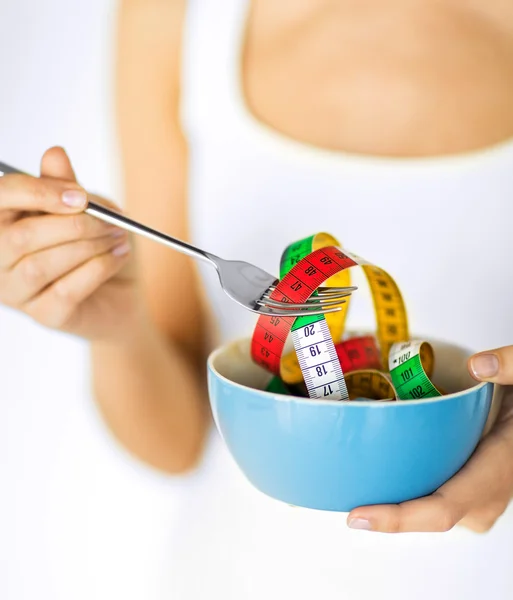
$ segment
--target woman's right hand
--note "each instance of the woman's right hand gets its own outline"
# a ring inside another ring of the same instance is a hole
[[[43,325],[78,335],[91,340],[118,341],[128,337],[135,320],[142,314],[140,301],[137,293],[128,237],[125,232],[84,213],[87,203],[87,194],[78,184],[68,157],[62,148],[52,148],[43,155],[40,179],[24,175],[6,175],[0,179],[0,303],[22,311]],[[103,199],[99,199],[100,204],[113,206]]]

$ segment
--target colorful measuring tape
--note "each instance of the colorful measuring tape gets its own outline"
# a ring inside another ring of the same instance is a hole
[[[442,395],[430,380],[434,363],[433,350],[427,342],[409,340],[407,316],[401,292],[392,277],[384,270],[341,248],[337,239],[326,233],[320,233],[291,244],[283,254],[280,266],[280,281],[270,298],[285,302],[300,303],[315,295],[318,286],[341,287],[350,286],[350,269],[360,265],[368,281],[374,304],[377,324],[376,339],[371,335],[342,340],[349,304],[349,297],[339,312],[323,315],[299,317],[259,317],[252,340],[251,351],[253,360],[275,375],[267,389],[276,393],[289,394],[304,383],[309,397],[314,399],[343,400],[362,398],[377,400],[410,400]],[[295,351],[282,356],[289,333],[291,333]]]

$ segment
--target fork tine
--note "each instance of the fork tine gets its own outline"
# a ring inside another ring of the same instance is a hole
[[[264,306],[286,310],[294,308],[300,309],[323,308],[340,305],[347,302],[341,298],[337,300],[321,301],[319,300],[316,302],[294,303],[284,302],[262,297],[257,303]]]
[[[358,290],[358,286],[350,286],[346,287],[319,287],[317,290],[319,296],[338,294],[348,294]],[[271,293],[276,290],[276,285],[270,285],[266,293]]]
[[[318,296],[327,296],[341,293],[345,294],[349,294],[353,292],[358,290],[358,286],[351,286],[347,287],[326,287],[318,288]]]
[[[323,303],[313,304],[299,304],[279,302],[262,300],[258,300],[257,304],[263,307],[281,310],[285,312],[290,312],[291,310],[300,311],[306,314],[311,314],[313,310],[321,313],[333,307],[339,307],[347,301],[343,301],[327,304]]]
[[[344,299],[352,295],[350,294],[344,294],[344,295],[322,298],[317,296],[311,297],[306,300],[305,304],[310,306],[314,305],[331,306],[346,303],[346,300]]]
[[[303,306],[309,304],[316,304],[331,305],[339,303],[337,302],[342,302],[344,298],[351,296],[351,293],[338,294],[318,296],[312,296],[303,303],[299,305],[295,305],[287,302],[284,302],[271,298],[269,294],[265,293],[261,298],[261,300],[270,301],[267,303],[277,303],[280,305],[286,304],[289,306]]]
[[[331,295],[313,296],[309,297],[305,302],[307,304],[317,304],[319,303],[324,305],[328,303],[334,303],[350,296],[351,296],[351,293],[347,293],[343,294]]]
[[[326,314],[337,312],[341,311],[341,307],[339,306],[333,308],[329,308],[322,310],[316,310],[308,308],[306,309],[301,309],[283,310],[270,308],[266,309],[265,306],[259,306],[255,312],[262,315],[271,316],[293,317],[310,316]]]

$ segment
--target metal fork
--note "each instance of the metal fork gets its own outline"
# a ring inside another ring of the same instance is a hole
[[[133,220],[110,209],[93,202],[89,202],[85,212],[90,215],[123,229],[146,237],[193,257],[207,262],[216,269],[223,289],[230,298],[245,308],[255,313],[272,316],[299,316],[323,314],[339,311],[347,296],[357,289],[356,287],[327,287],[319,288],[317,295],[311,297],[304,303],[297,304],[278,301],[270,298],[279,280],[273,275],[254,265],[244,261],[226,260],[164,233]],[[23,172],[0,161],[0,176],[11,174],[24,174]]]

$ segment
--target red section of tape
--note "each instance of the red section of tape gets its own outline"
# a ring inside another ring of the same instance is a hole
[[[382,365],[380,353],[375,338],[371,336],[363,336],[346,340],[335,345],[335,347],[343,372],[346,373],[357,370],[373,369],[380,370]]]
[[[278,284],[270,297],[275,300],[293,303],[301,303],[306,301],[323,282],[342,270],[357,265],[354,260],[348,257],[337,247],[330,246],[315,251],[303,259],[292,268]],[[252,340],[251,351],[253,360],[274,374],[279,375],[280,371],[280,361],[285,343],[296,317],[279,317],[259,316]]]

